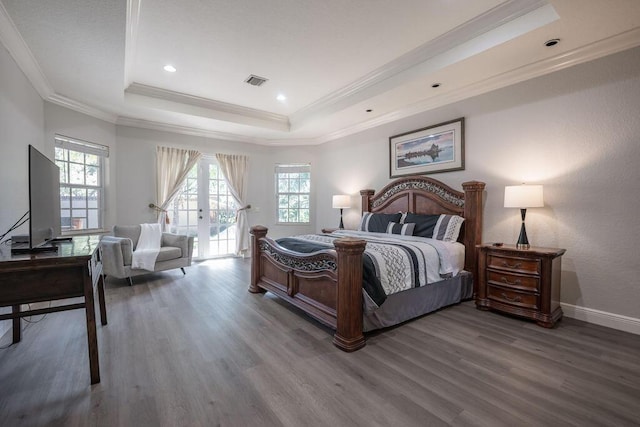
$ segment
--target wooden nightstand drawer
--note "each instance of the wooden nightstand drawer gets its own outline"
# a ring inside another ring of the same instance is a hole
[[[534,259],[518,258],[510,256],[503,256],[492,254],[488,254],[487,267],[522,273],[535,274],[539,275],[541,270],[540,267],[540,259]]]
[[[517,306],[532,309],[538,309],[538,299],[537,295],[529,293],[517,291],[496,286],[489,285],[487,288],[487,297],[492,300],[513,306]]]
[[[540,282],[538,276],[518,275],[500,271],[487,270],[487,279],[489,283],[512,289],[533,292],[538,292],[540,288],[539,286]]]

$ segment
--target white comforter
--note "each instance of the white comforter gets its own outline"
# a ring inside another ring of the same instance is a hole
[[[464,268],[464,244],[445,242],[439,240],[421,237],[347,230],[340,230],[332,233],[331,237],[350,237],[359,238],[367,241],[366,251],[372,256],[376,267],[378,277],[386,295],[390,295],[413,287],[422,286],[455,276]],[[417,278],[412,267],[413,263],[408,253],[390,248],[390,243],[401,243],[405,246],[412,246],[411,252],[415,254]],[[327,244],[333,246],[331,238],[323,235],[307,235],[296,237]]]
[[[337,230],[332,234],[347,237],[355,237],[374,242],[378,241],[383,242],[393,242],[394,239],[406,242],[412,242],[421,249],[428,261],[427,267],[428,273],[427,282],[430,283],[441,280],[444,276],[455,276],[464,269],[465,255],[465,249],[464,245],[458,242],[445,242],[440,240],[415,236],[406,236],[393,234],[368,232],[349,230]]]

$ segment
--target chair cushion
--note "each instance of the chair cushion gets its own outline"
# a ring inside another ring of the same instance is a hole
[[[160,262],[180,258],[182,257],[182,250],[177,247],[172,247],[164,246],[166,247],[161,247],[157,257],[156,262]]]
[[[135,250],[137,246],[141,232],[141,226],[139,225],[119,226],[117,225],[113,227],[113,234],[115,237],[130,238],[133,244],[133,250]]]

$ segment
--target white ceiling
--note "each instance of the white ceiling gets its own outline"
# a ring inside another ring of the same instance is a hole
[[[640,0],[233,0],[0,0],[0,39],[44,99],[114,123],[262,144],[317,144],[595,58],[640,45]],[[269,79],[258,88],[243,82],[251,73]],[[544,42],[557,37],[561,43],[549,49]],[[177,73],[163,71],[165,64],[175,65]],[[280,92],[288,97],[284,103],[275,99]]]

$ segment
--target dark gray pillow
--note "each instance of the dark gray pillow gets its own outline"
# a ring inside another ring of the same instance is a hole
[[[361,231],[375,232],[386,233],[389,222],[399,222],[401,215],[400,213],[393,214],[389,214],[373,213],[368,212],[363,214],[359,229]]]
[[[404,223],[416,223],[413,231],[413,235],[422,237],[431,238],[433,237],[433,232],[436,225],[440,216],[441,215],[427,215],[419,214],[407,213],[404,219]]]

